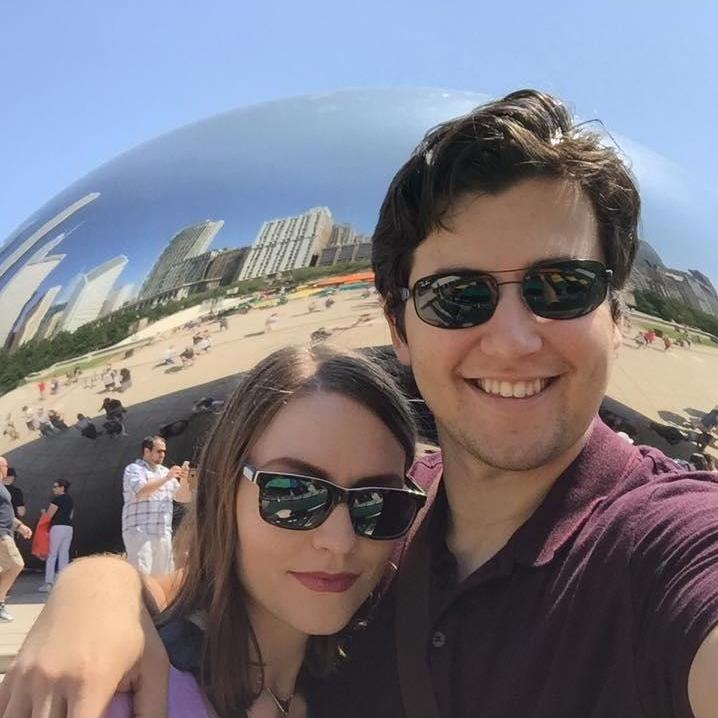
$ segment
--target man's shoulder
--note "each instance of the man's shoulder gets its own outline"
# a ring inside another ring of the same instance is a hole
[[[131,472],[130,473],[143,471],[147,471],[147,465],[140,459],[136,459],[125,466],[125,473]]]
[[[613,488],[601,501],[601,507],[597,513],[601,523],[606,529],[605,538],[615,537],[619,534],[630,534],[634,541],[641,541],[641,537],[653,536],[657,533],[663,533],[665,539],[681,536],[689,525],[697,530],[713,521],[710,517],[718,511],[718,472],[685,471],[671,459],[652,447],[637,447],[637,456],[624,473],[616,476]]]

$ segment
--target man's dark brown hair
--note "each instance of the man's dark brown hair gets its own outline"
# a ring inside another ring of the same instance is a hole
[[[393,179],[383,203],[373,238],[373,262],[377,290],[384,297],[386,312],[396,320],[399,333],[404,336],[403,306],[398,289],[407,286],[415,248],[434,230],[446,227],[447,214],[467,194],[497,195],[524,180],[535,178],[569,179],[581,188],[591,203],[597,220],[600,241],[607,267],[613,271],[611,291],[614,319],[620,314],[617,292],[625,285],[637,250],[637,228],[640,211],[640,196],[630,172],[615,149],[606,145],[601,135],[582,124],[575,124],[569,112],[556,98],[535,90],[521,90],[479,107],[468,115],[443,123],[430,131]]]

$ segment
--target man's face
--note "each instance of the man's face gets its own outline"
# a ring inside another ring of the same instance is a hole
[[[572,448],[585,434],[600,405],[607,384],[611,362],[622,338],[606,301],[589,315],[569,320],[553,320],[535,316],[522,301],[520,284],[501,285],[498,307],[489,321],[476,327],[448,330],[431,326],[418,319],[411,299],[405,306],[406,342],[392,329],[395,348],[401,361],[411,366],[420,391],[435,416],[443,448],[469,454],[497,470],[524,470],[543,466]],[[550,258],[582,258],[603,261],[594,213],[588,199],[573,185],[560,180],[538,179],[525,181],[496,196],[472,196],[459,203],[447,221],[449,229],[432,232],[416,249],[408,286],[423,276],[461,268],[487,271],[514,270]],[[538,393],[522,398],[496,396],[497,382],[508,382],[508,386],[542,387]],[[499,281],[520,280],[521,271],[497,275]]]
[[[151,450],[145,449],[145,459],[148,463],[156,465],[162,464],[165,458],[166,450],[166,446],[164,441],[155,441]]]

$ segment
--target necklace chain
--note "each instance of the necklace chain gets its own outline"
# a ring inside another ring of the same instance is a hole
[[[265,685],[265,689],[269,695],[273,700],[280,712],[282,716],[288,716],[290,707],[294,696],[292,695],[285,699],[282,699],[276,695],[274,691],[269,687]]]

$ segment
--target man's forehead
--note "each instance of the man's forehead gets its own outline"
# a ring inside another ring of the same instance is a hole
[[[433,230],[417,248],[415,254],[415,265],[419,271],[425,270],[436,271],[440,267],[458,266],[497,271],[529,266],[539,261],[567,257],[602,259],[598,229],[592,205],[582,192],[569,184],[554,180],[536,180],[519,184],[497,195],[472,195],[459,202],[445,219],[444,227]]]

